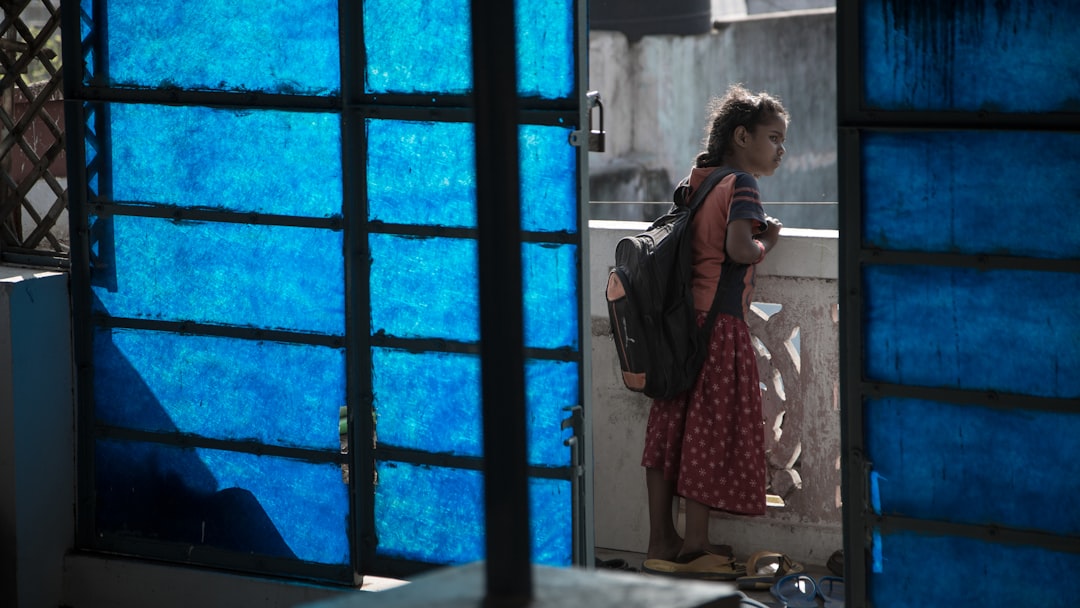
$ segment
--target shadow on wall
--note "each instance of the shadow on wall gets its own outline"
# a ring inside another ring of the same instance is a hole
[[[297,558],[250,490],[237,487],[219,489],[213,475],[194,449],[119,439],[99,439],[94,447],[95,459],[96,533],[181,543],[194,547],[205,547],[248,554],[253,553],[272,557]],[[97,381],[125,387],[129,404],[136,404],[135,419],[152,422],[153,428],[176,430],[150,390],[119,350],[101,333],[96,341],[98,360],[109,360],[112,364],[98,376]]]

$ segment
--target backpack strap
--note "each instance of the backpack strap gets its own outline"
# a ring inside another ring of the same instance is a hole
[[[729,168],[718,168],[708,175],[699,187],[694,190],[688,203],[692,212],[696,210],[703,202],[709,192],[726,177],[737,172]],[[719,304],[726,290],[722,281],[718,279],[717,287],[715,292],[713,301],[708,312],[705,323],[702,328],[702,333],[710,331],[718,314]],[[689,186],[689,176],[683,180]]]
[[[737,171],[724,167],[716,169],[706,177],[698,187],[692,191],[691,196],[687,202],[685,194],[690,190],[690,176],[685,177],[676,188],[675,199],[675,205],[680,206],[684,205],[693,211],[702,204],[710,191],[726,177]]]

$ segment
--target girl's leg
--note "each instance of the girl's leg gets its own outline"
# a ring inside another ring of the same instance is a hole
[[[729,557],[733,557],[733,550],[730,545],[712,544],[709,538],[709,525],[712,507],[688,498],[685,501],[685,536],[680,553],[680,557],[706,552]]]
[[[706,551],[712,552],[714,548],[709,541],[708,530],[710,515],[710,508],[702,503],[688,498],[685,501],[685,536],[680,554],[689,555]]]
[[[646,468],[646,481],[648,500],[650,531],[648,547],[646,559],[659,559],[672,560],[676,558],[679,553],[683,542],[676,529],[674,523],[673,501],[674,497],[674,481],[665,479],[662,469],[652,468]]]

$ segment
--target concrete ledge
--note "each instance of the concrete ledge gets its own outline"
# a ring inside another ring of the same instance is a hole
[[[839,253],[838,230],[797,229],[784,228],[780,241],[758,269],[758,277],[796,277],[810,279],[838,280]],[[589,224],[589,238],[590,258],[588,262],[590,287],[590,316],[606,319],[608,314],[604,292],[608,275],[614,262],[615,247],[621,238],[642,232],[648,228],[649,222],[606,220],[591,220]]]
[[[603,572],[578,568],[559,568],[533,565],[534,588],[532,601],[527,604],[530,608],[563,608],[568,606],[598,608],[739,608],[741,595],[731,584],[645,576],[635,573]],[[483,561],[462,566],[441,569],[420,577],[408,585],[379,594],[338,598],[309,604],[304,608],[435,608],[474,608],[478,606],[523,605],[485,601],[486,585],[486,572]]]
[[[319,600],[370,591],[383,591],[404,582],[368,576],[360,588],[331,587],[279,579],[263,578],[222,571],[158,563],[97,554],[74,553],[64,558],[64,605],[80,608],[143,608],[151,603],[156,608],[230,608],[246,606],[258,606],[266,608],[284,608]]]

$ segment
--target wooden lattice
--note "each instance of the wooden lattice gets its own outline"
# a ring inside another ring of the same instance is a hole
[[[3,16],[0,26],[0,64],[4,68],[0,80],[0,223],[0,258],[5,260],[18,259],[22,261],[66,258],[69,248],[66,210],[67,206],[60,43],[60,17],[59,0],[0,0]]]

